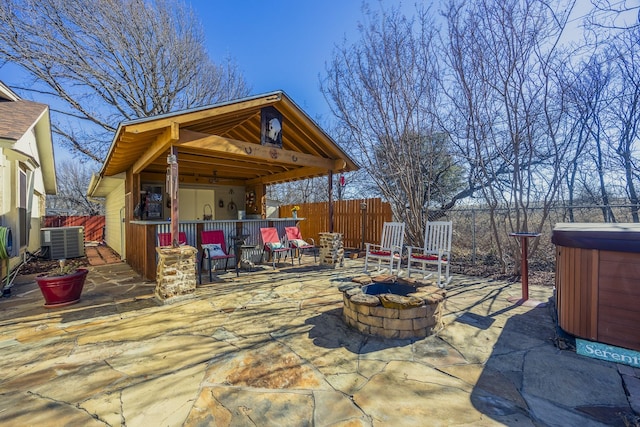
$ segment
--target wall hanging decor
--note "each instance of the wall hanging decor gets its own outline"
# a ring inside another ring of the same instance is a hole
[[[246,204],[247,208],[253,208],[255,204],[255,192],[253,191],[247,191],[246,194]]]
[[[211,220],[213,219],[212,208],[210,204],[205,204],[203,207],[203,220]]]
[[[273,146],[278,148],[282,148],[282,138],[283,116],[275,107],[269,106],[263,108],[261,111],[261,145]]]

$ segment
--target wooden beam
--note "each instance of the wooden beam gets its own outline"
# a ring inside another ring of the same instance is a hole
[[[266,175],[255,179],[246,180],[246,185],[269,184],[292,181],[298,179],[302,179],[325,175],[328,173],[326,169],[311,167],[307,167],[270,175]]]
[[[196,141],[203,138],[211,136],[211,134],[200,132],[193,131],[185,128],[180,130],[180,136],[177,143],[182,145],[188,142]]]
[[[251,159],[242,159],[242,163],[236,159],[205,156],[181,150],[180,153],[180,159],[181,163],[188,163],[192,167],[198,167],[203,164],[210,172],[214,168],[228,170],[244,170],[256,172],[258,170],[272,171],[275,173],[283,169],[285,167],[281,165],[266,164],[258,159],[253,160]]]
[[[178,142],[181,146],[200,149],[230,155],[260,159],[269,163],[301,166],[320,167],[326,170],[331,170],[344,164],[344,160],[340,159],[337,163],[336,160],[319,157],[312,155],[289,150],[281,149],[222,137],[215,135],[208,135],[199,139],[186,142]]]
[[[261,176],[280,173],[288,171],[289,169],[281,167],[276,169],[255,168],[251,169],[243,168],[232,168],[214,165],[207,167],[203,165],[199,165],[185,162],[181,160],[180,163],[184,175],[189,175],[198,174],[204,177],[222,179],[253,179]]]
[[[171,147],[171,145],[179,140],[180,132],[179,124],[173,121],[156,140],[142,155],[133,165],[133,173],[138,174],[150,164],[161,154]]]
[[[181,124],[203,120],[210,118],[214,120],[216,116],[227,114],[252,108],[260,108],[264,106],[271,105],[280,100],[282,98],[278,93],[270,96],[243,102],[238,102],[205,109],[200,111],[196,111],[188,113],[177,114],[163,119],[155,119],[151,118],[147,121],[137,124],[126,126],[125,132],[137,134],[163,128],[168,126],[173,122]]]
[[[180,185],[185,184],[204,184],[211,187],[222,186],[245,186],[246,182],[245,180],[235,179],[220,179],[213,183],[209,183],[209,178],[198,176],[200,177],[180,175],[179,180]],[[145,172],[140,175],[142,181],[162,181],[166,179],[166,172],[160,173],[162,172]]]
[[[296,120],[296,124],[300,132],[307,134],[311,140],[320,141],[316,143],[324,147],[321,149],[329,155],[337,157],[345,156],[344,160],[344,165],[333,169],[334,172],[341,171],[354,171],[359,169],[358,167],[338,145],[333,140],[325,131],[321,128],[303,111],[298,108],[292,101],[284,96],[282,101],[277,107],[290,121],[293,116]]]

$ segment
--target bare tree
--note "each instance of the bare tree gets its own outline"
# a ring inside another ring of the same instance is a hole
[[[635,0],[616,0],[612,2],[611,0],[591,0],[593,8],[587,17],[587,24],[596,27],[623,30],[637,28],[640,24],[640,7]]]
[[[613,134],[610,140],[619,165],[622,169],[625,190],[632,206],[631,213],[634,222],[640,222],[640,202],[637,185],[640,179],[640,52],[638,44],[640,37],[640,25],[622,33],[611,41],[608,51],[611,52],[612,60],[616,69],[616,86],[617,94],[608,105],[608,121],[613,125],[611,130]]]
[[[65,213],[69,215],[87,215],[91,216],[104,214],[104,205],[98,201],[90,200],[86,194],[87,183],[88,183],[94,170],[87,163],[69,160],[61,161],[57,166],[56,171],[58,181],[58,191],[56,196],[47,196],[47,207],[56,211]]]
[[[573,132],[565,119],[564,94],[556,76],[563,65],[558,44],[573,4],[556,4],[554,10],[548,2],[537,0],[482,0],[475,2],[451,1],[445,13],[449,32],[449,64],[452,71],[448,85],[453,114],[448,129],[482,187],[482,193],[490,207],[506,206],[508,210],[505,220],[498,220],[493,210],[491,225],[497,253],[505,269],[507,262],[503,248],[507,244],[509,257],[519,261],[518,240],[506,237],[513,232],[540,232],[563,179],[563,164]],[[533,219],[530,215],[532,207],[539,208],[540,214]],[[520,263],[514,262],[514,272],[519,273]]]
[[[53,131],[60,136],[60,142],[75,152],[100,162],[107,152],[111,138],[119,122],[217,102],[243,96],[248,93],[247,84],[231,59],[218,64],[212,63],[203,44],[204,38],[202,27],[194,12],[176,0],[99,0],[84,2],[64,0],[6,0],[0,3],[0,63],[9,62],[17,64],[34,80],[16,88],[42,96],[51,96],[51,106],[54,113]]]
[[[578,137],[574,145],[572,158],[568,163],[568,173],[566,179],[569,197],[569,205],[573,204],[578,173],[582,174],[583,192],[590,195],[591,202],[601,206],[604,222],[615,222],[615,216],[610,203],[608,175],[611,156],[606,151],[608,143],[606,111],[609,97],[612,90],[612,78],[611,65],[604,57],[595,52],[588,60],[581,62],[577,70],[572,73],[571,81],[566,83],[566,91],[569,104],[569,113],[579,129]]]
[[[326,68],[326,77],[322,83],[322,90],[330,105],[333,113],[344,132],[347,149],[368,174],[380,192],[390,203],[395,218],[406,223],[407,239],[410,244],[421,245],[426,221],[433,209],[444,211],[455,204],[455,186],[444,186],[438,179],[459,173],[452,158],[441,153],[449,153],[446,147],[447,139],[438,137],[442,132],[438,125],[436,110],[442,95],[439,81],[438,44],[436,26],[429,10],[418,9],[414,18],[408,18],[392,7],[389,11],[374,13],[365,8],[364,14],[369,23],[360,25],[360,40],[350,46],[345,43],[334,51],[333,58]],[[448,193],[445,205],[437,206],[432,196],[437,186],[442,191],[454,191],[454,196]]]

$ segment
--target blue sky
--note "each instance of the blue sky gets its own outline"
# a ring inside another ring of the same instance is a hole
[[[358,24],[364,20],[361,0],[328,0],[320,1],[298,0],[274,0],[267,2],[260,0],[186,0],[200,18],[206,37],[205,43],[213,60],[219,62],[228,56],[235,60],[252,89],[252,95],[282,89],[311,117],[324,127],[331,121],[330,111],[319,88],[320,80],[325,74],[325,64],[330,61],[333,49],[346,39],[350,45],[359,39]],[[382,0],[367,0],[372,10],[401,4],[405,14],[412,14],[415,10],[414,1]],[[12,87],[12,83],[21,81],[20,70],[9,65],[0,68],[0,80]],[[585,0],[581,0],[573,13],[586,14]],[[67,156],[56,146],[56,157]],[[37,100],[30,94],[24,98]],[[431,3],[440,3],[436,0]]]
[[[334,45],[341,44],[345,36],[351,43],[358,37],[357,26],[362,17],[361,0],[332,0],[318,1],[296,0],[279,0],[268,2],[253,0],[224,1],[194,0],[190,3],[200,17],[206,32],[207,44],[212,58],[217,62],[226,55],[234,58],[251,86],[254,95],[275,90],[283,90],[314,119],[329,115],[328,108],[319,89],[319,75],[324,75],[325,63],[329,62]]]
[[[199,16],[205,32],[205,43],[212,59],[218,63],[228,56],[235,60],[250,86],[253,95],[282,89],[311,117],[324,127],[330,120],[330,111],[319,88],[321,76],[325,75],[325,63],[330,61],[334,47],[341,44],[345,38],[351,44],[360,37],[356,26],[363,20],[362,0],[329,0],[319,1],[297,0],[275,0],[268,2],[257,0],[185,0]],[[0,80],[11,87],[23,81],[23,74],[18,68],[9,64],[0,69]],[[368,0],[372,9],[400,4],[398,0]],[[67,158],[68,154],[56,146],[56,159]],[[33,94],[18,93],[28,99],[37,100]],[[410,8],[415,9],[412,2]]]

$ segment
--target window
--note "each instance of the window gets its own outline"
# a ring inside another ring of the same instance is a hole
[[[18,219],[19,241],[20,248],[28,245],[28,232],[29,222],[27,216],[27,199],[28,195],[27,192],[28,188],[27,183],[27,176],[24,170],[20,169],[19,172],[18,195]]]

